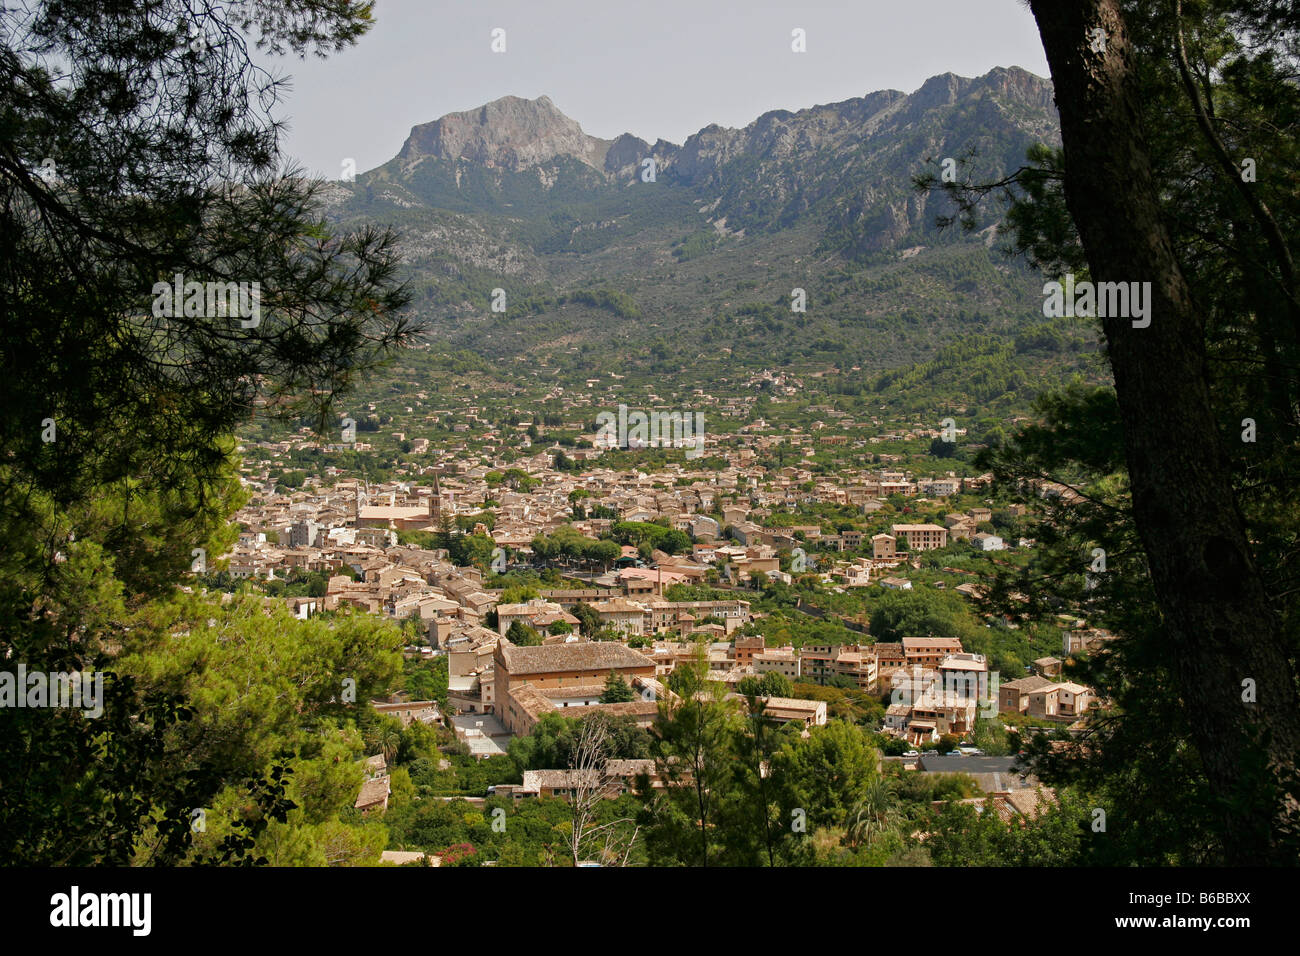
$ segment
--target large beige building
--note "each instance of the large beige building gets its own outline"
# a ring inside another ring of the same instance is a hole
[[[909,550],[914,551],[931,550],[944,547],[948,544],[948,530],[941,526],[933,524],[897,524],[892,526],[891,531],[895,538],[902,538],[906,540]]]
[[[655,687],[655,662],[649,657],[614,641],[582,642],[535,646],[516,646],[504,637],[499,639],[495,651],[495,689],[497,714],[511,734],[526,735],[545,712],[573,707],[590,708],[596,706],[613,713],[629,713],[648,723],[658,711],[653,696],[624,704],[598,704],[606,680],[611,671],[618,674],[635,690]]]
[[[961,654],[963,650],[960,640],[956,638],[914,637],[904,637],[902,643],[906,666],[911,667],[937,668],[949,655]]]
[[[877,685],[878,677],[876,654],[872,648],[855,645],[804,645],[799,651],[799,674],[803,680],[825,685],[835,676],[847,676],[854,680],[858,687],[868,691]]]

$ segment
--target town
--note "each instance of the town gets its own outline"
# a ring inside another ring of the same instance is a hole
[[[1092,689],[1068,678],[1070,661],[1111,639],[1109,633],[1067,616],[1039,632],[1056,633],[1055,646],[1001,674],[991,663],[1008,656],[967,646],[956,636],[924,632],[876,640],[870,629],[870,607],[880,595],[946,592],[978,612],[982,563],[1030,554],[1035,542],[1016,534],[1027,505],[989,498],[991,474],[915,474],[900,462],[929,456],[898,454],[887,467],[841,468],[832,479],[797,464],[769,469],[757,461],[775,445],[801,446],[803,435],[765,436],[762,429],[703,435],[710,467],[691,467],[692,448],[675,461],[604,468],[601,458],[621,452],[598,431],[590,443],[537,447],[537,425],[523,418],[506,433],[470,418],[487,442],[467,453],[470,429],[459,425],[441,449],[399,430],[390,437],[409,453],[401,478],[371,482],[330,465],[287,486],[282,463],[343,450],[370,452],[370,445],[319,444],[308,428],[279,441],[246,441],[242,449],[248,501],[237,514],[239,541],[202,582],[230,590],[252,587],[302,620],[350,610],[397,622],[406,636],[405,658],[446,668],[442,699],[417,699],[402,689],[370,703],[379,714],[442,726],[473,760],[505,759],[514,740],[532,735],[548,716],[606,715],[648,730],[673,692],[673,672],[696,664],[737,703],[752,695],[769,721],[807,734],[843,713],[845,701],[866,702],[867,728],[879,741],[881,762],[908,773],[965,774],[1000,815],[1033,815],[1054,793],[1021,769],[1006,746],[991,754],[978,746],[980,720],[1007,732],[1077,733],[1097,699]],[[489,793],[517,799],[575,794],[576,769],[558,766],[524,771],[521,783],[498,783]],[[367,814],[387,808],[391,787],[382,756],[370,759],[356,807]],[[602,796],[628,794],[638,774],[654,775],[654,760],[607,760]],[[895,425],[876,429],[883,440],[922,443],[957,437],[949,430]],[[818,435],[831,448],[870,448],[882,439]],[[1045,482],[1029,496],[1040,501],[1070,501],[1070,489]],[[773,595],[796,591],[812,597],[774,608]],[[390,861],[425,860],[428,854],[389,850]],[[983,627],[1010,635],[1017,626],[992,617]]]

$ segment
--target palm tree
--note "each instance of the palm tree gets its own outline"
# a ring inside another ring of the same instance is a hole
[[[391,765],[397,754],[401,744],[401,732],[395,727],[389,727],[381,732],[379,740],[381,751],[385,759],[386,765]]]
[[[846,823],[848,846],[855,848],[874,839],[895,827],[900,819],[896,796],[892,782],[884,777],[878,776],[870,785],[863,797],[849,814]]]

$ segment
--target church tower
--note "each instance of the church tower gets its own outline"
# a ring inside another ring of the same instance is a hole
[[[433,491],[430,499],[429,508],[429,515],[431,519],[431,523],[436,525],[439,521],[441,516],[441,492],[438,474],[435,470],[433,477]]]

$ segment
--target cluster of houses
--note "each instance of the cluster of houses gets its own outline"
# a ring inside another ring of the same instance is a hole
[[[349,606],[397,620],[415,620],[427,644],[408,648],[410,655],[446,654],[449,674],[448,723],[478,757],[503,752],[511,736],[528,734],[547,713],[570,711],[621,714],[646,727],[654,720],[673,669],[698,655],[701,636],[710,676],[736,693],[743,678],[774,673],[806,683],[849,682],[867,695],[892,695],[882,730],[916,746],[972,732],[978,714],[1017,713],[1046,721],[1073,722],[1096,702],[1089,689],[1063,679],[1057,658],[1035,662],[1033,674],[999,684],[982,656],[966,652],[956,638],[910,637],[896,643],[768,648],[762,638],[742,635],[752,617],[748,600],[670,601],[666,590],[676,584],[740,584],[760,575],[790,583],[797,574],[816,573],[830,586],[911,589],[912,583],[896,569],[916,560],[914,556],[964,539],[986,552],[1009,546],[987,529],[993,512],[980,506],[936,521],[826,532],[820,524],[771,527],[767,517],[803,505],[831,504],[855,508],[867,526],[889,496],[944,498],[985,488],[991,476],[919,478],[889,467],[828,479],[798,465],[769,470],[755,464],[755,453],[779,441],[812,452],[811,436],[763,436],[765,422],[744,425],[725,454],[728,465],[704,474],[670,463],[652,474],[595,467],[602,449],[540,449],[528,457],[486,465],[457,459],[454,445],[404,480],[379,483],[337,476],[330,486],[309,477],[301,489],[284,491],[269,479],[273,462],[301,443],[256,443],[269,457],[250,483],[250,501],[236,517],[245,529],[225,565],[234,578],[283,579],[296,571],[318,572],[327,580],[322,593],[285,599],[299,617]],[[690,535],[692,547],[678,555],[655,551],[649,562],[627,546],[614,566],[588,570],[581,588],[544,590],[534,598],[504,605],[477,568],[454,565],[446,552],[400,543],[402,531],[439,531],[459,517],[464,530],[485,535],[514,562],[530,562],[533,540],[567,525],[591,539],[610,531],[614,521],[660,522]],[[815,727],[827,721],[826,702],[768,696],[766,710],[771,719]],[[574,787],[567,770],[532,771],[508,791],[514,796],[563,795]],[[373,703],[406,722],[444,719],[435,702],[397,699]],[[387,775],[370,766],[356,806],[364,812],[387,805]],[[1082,652],[1109,635],[1079,630],[1066,632],[1064,656]],[[629,760],[608,778],[612,793],[623,792],[646,767]],[[602,702],[611,672],[632,690],[632,701]],[[517,622],[539,634],[542,644],[518,645],[508,637]],[[580,472],[555,469],[556,451],[590,466]],[[1017,799],[997,790],[999,813]],[[587,624],[595,617],[602,640],[592,640]],[[411,452],[434,457],[423,440]],[[466,431],[487,425],[469,415]],[[782,571],[782,555],[794,552],[788,571]],[[974,597],[979,584],[958,586]]]
[[[822,684],[845,678],[868,695],[892,695],[882,730],[919,747],[950,734],[961,738],[971,733],[978,715],[1020,713],[1069,726],[1096,701],[1088,688],[1059,679],[1064,661],[1051,656],[1034,662],[1035,674],[999,685],[982,655],[965,652],[956,638],[916,637],[876,644],[766,647],[763,638],[738,635],[708,643],[702,649],[711,677],[735,693],[742,679],[776,672],[793,681]],[[676,667],[700,660],[701,646],[686,640],[657,639],[635,648],[620,640],[592,641],[570,635],[551,638],[541,645],[516,646],[501,631],[458,619],[441,619],[437,625],[437,644],[448,657],[450,721],[458,736],[479,757],[505,752],[511,736],[528,734],[549,713],[619,715],[647,728],[656,719],[659,701],[671,696],[668,678]],[[1012,758],[985,758],[967,753],[946,758],[915,753],[901,759],[912,769],[973,774],[986,795],[971,801],[1002,816],[1033,815],[1045,795],[1035,780],[1014,768]],[[496,793],[517,799],[540,796],[571,797],[584,779],[579,772],[558,768],[526,772],[520,784],[498,786]],[[805,730],[827,723],[827,702],[771,696],[762,698],[769,718],[781,723],[798,722]],[[629,791],[642,773],[657,785],[652,761],[616,761],[600,773],[601,794],[610,798]],[[382,809],[388,796],[382,756],[368,758],[367,778],[357,802],[359,810]],[[394,700],[374,705],[407,721],[435,719],[436,703]],[[1077,629],[1064,632],[1063,649],[1066,656],[1087,651],[1112,638],[1107,631]],[[631,701],[605,702],[606,681],[614,673],[631,689]],[[434,653],[411,647],[407,653]]]
[[[504,636],[484,629],[458,628],[446,636],[449,667],[449,704],[466,714],[491,716],[491,721],[476,719],[459,724],[472,750],[486,726],[498,737],[525,735],[547,714],[581,708],[581,715],[598,712],[631,717],[639,726],[648,727],[658,714],[658,702],[671,696],[666,679],[679,664],[696,660],[696,646],[686,641],[658,641],[637,649],[618,641],[567,640],[531,646],[517,646]],[[742,661],[763,644],[762,639],[738,637],[730,642],[716,642],[706,647],[710,675],[734,689],[742,676],[759,673]],[[807,727],[826,724],[826,702],[766,696],[768,715],[777,722],[800,721]],[[613,673],[631,688],[633,701],[602,703],[608,677]],[[474,751],[485,754],[505,748],[499,746]]]
[[[966,652],[957,638],[908,637],[896,642],[856,645],[816,645],[767,647],[763,638],[738,635],[703,646],[710,677],[735,692],[743,679],[777,672],[792,682],[857,686],[866,695],[891,695],[882,730],[918,746],[938,740],[947,733],[961,738],[973,732],[977,717],[1016,713],[1068,725],[1080,718],[1096,700],[1089,688],[1060,679],[1062,659],[1051,657],[1034,661],[1034,674],[1001,684],[998,675],[989,672],[985,656]],[[454,625],[441,636],[449,659],[450,704],[464,713],[494,716],[499,736],[527,734],[542,716],[553,711],[594,707],[631,716],[646,727],[656,717],[656,702],[669,693],[667,678],[678,665],[698,659],[698,646],[685,640],[657,639],[635,648],[618,641],[589,641],[571,637],[538,646],[519,647],[501,633],[478,627]],[[826,723],[825,702],[771,697],[767,714],[780,722],[799,720],[807,727]],[[617,673],[636,694],[636,702],[600,704],[608,674]],[[1078,641],[1075,632],[1066,632],[1066,646]],[[1104,631],[1093,641],[1109,639]]]
[[[504,558],[529,561],[534,539],[566,525],[593,539],[609,531],[614,521],[664,521],[694,538],[687,554],[654,553],[651,567],[643,567],[635,548],[625,547],[617,565],[591,581],[602,597],[596,609],[602,621],[632,637],[692,626],[691,616],[722,617],[725,635],[748,621],[735,607],[718,614],[663,606],[664,589],[674,584],[700,584],[708,577],[738,585],[759,574],[790,583],[796,574],[817,573],[829,586],[910,589],[910,581],[887,573],[917,553],[945,546],[964,535],[990,551],[1004,546],[999,537],[971,531],[988,516],[988,509],[974,508],[964,515],[950,515],[946,527],[934,524],[895,524],[873,536],[856,529],[827,535],[819,525],[767,528],[757,522],[772,512],[754,503],[758,489],[744,490],[744,474],[717,475],[685,485],[643,475],[598,472],[578,478],[567,475],[523,493],[492,485],[483,466],[444,479],[436,472],[428,486],[400,482],[372,487],[360,480],[341,480],[329,488],[284,493],[258,491],[236,517],[246,529],[225,562],[232,578],[283,579],[296,573],[317,572],[329,578],[326,593],[292,599],[293,611],[301,617],[347,605],[394,618],[417,617],[426,622],[445,617],[481,621],[498,603],[476,569],[451,565],[440,553],[399,545],[399,531],[437,531],[456,516],[491,514],[491,527],[479,521],[466,530],[490,536]],[[880,476],[869,483],[815,492],[823,498],[860,502],[865,514],[878,510],[881,502],[868,496],[888,481]],[[533,627],[549,623],[534,610],[503,609],[508,617],[526,616]],[[565,595],[556,595],[545,610],[568,622]],[[775,484],[795,483],[805,473],[788,468]],[[871,554],[835,560],[834,551],[869,549]],[[781,570],[781,553],[794,553],[789,572]]]
[[[322,569],[347,563],[355,568],[395,542],[397,531],[436,529],[441,518],[492,512],[491,528],[482,527],[502,549],[527,554],[534,538],[568,524],[589,537],[599,537],[616,521],[662,521],[692,536],[708,552],[713,543],[738,545],[740,553],[717,555],[742,578],[774,555],[748,553],[753,549],[790,550],[807,542],[826,552],[864,548],[864,531],[825,533],[819,525],[764,528],[765,517],[802,505],[831,504],[856,508],[868,520],[892,496],[940,498],[986,488],[992,476],[916,478],[901,470],[856,471],[830,479],[797,465],[770,470],[754,462],[756,452],[778,438],[740,435],[753,446],[725,449],[728,466],[702,474],[669,462],[652,474],[591,466],[578,473],[555,468],[556,454],[583,461],[582,449],[553,447],[516,459],[473,464],[447,448],[426,465],[403,466],[410,479],[373,485],[326,468],[328,485],[310,476],[299,490],[276,489],[274,462],[307,445],[304,435],[282,442],[249,443],[243,450],[250,461],[250,501],[237,518],[250,530],[230,557],[230,572],[238,576],[265,576],[298,567]],[[943,546],[934,542],[976,537],[975,524],[988,518],[973,514],[949,517],[948,527],[902,524],[873,545],[872,560],[893,560],[895,543],[901,535],[912,551]],[[501,481],[501,473],[515,469],[529,477],[527,482]],[[797,445],[797,436],[781,436],[780,441]],[[695,556],[709,564],[709,554]]]

